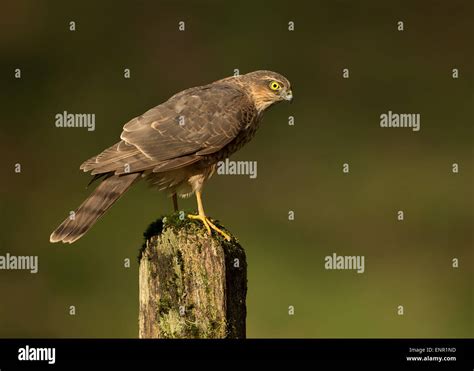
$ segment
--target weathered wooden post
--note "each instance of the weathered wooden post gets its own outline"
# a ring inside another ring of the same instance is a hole
[[[247,264],[244,250],[234,238],[229,242],[214,234],[210,236],[200,222],[189,220],[182,211],[158,220],[150,225],[145,234],[145,243],[140,252],[139,261],[139,338],[246,338],[246,304],[247,280]]]

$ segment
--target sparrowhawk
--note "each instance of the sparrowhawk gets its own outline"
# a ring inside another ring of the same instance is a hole
[[[289,81],[283,76],[275,72],[262,70],[222,79],[207,85],[190,88],[176,94],[163,103],[151,109],[125,124],[119,142],[83,163],[80,168],[94,176],[93,180],[102,180],[89,197],[83,202],[71,217],[66,218],[50,237],[50,242],[72,243],[82,237],[104,213],[134,184],[143,178],[159,189],[168,192],[172,197],[177,210],[177,196],[185,197],[196,193],[199,214],[187,216],[201,221],[209,233],[214,230],[228,240],[230,236],[216,226],[205,214],[201,197],[204,182],[212,176],[219,161],[223,160],[239,149],[254,136],[265,110],[276,103],[283,101],[291,101],[293,97]]]

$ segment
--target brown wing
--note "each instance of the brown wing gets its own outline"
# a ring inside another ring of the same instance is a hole
[[[99,174],[113,171],[117,174],[141,171],[155,168],[160,171],[183,167],[199,160],[201,155],[210,154],[217,152],[234,139],[237,135],[256,115],[255,107],[245,94],[235,88],[225,84],[211,84],[206,86],[189,89],[177,94],[164,103],[133,119],[125,125],[121,137],[122,141],[87,161],[80,167],[85,171],[92,170],[92,174]]]

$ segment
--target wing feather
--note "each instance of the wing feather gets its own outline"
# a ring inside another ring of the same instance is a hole
[[[81,165],[81,169],[97,174],[112,172],[116,174],[122,174],[126,172],[124,168],[128,165],[128,171],[134,172],[152,169],[157,172],[183,167],[199,161],[199,157],[217,152],[231,142],[248,123],[243,117],[248,118],[248,111],[255,112],[255,107],[245,93],[235,87],[222,83],[215,83],[205,86],[188,89],[177,94],[164,103],[149,110],[142,115],[133,119],[124,125],[121,137],[121,141]]]

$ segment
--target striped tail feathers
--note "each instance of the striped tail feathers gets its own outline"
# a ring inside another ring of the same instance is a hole
[[[135,173],[120,176],[114,175],[105,178],[96,188],[91,194],[79,207],[71,217],[66,218],[50,236],[50,242],[55,243],[55,242],[72,243],[82,237],[109,208],[119,199],[140,176],[140,173]]]

